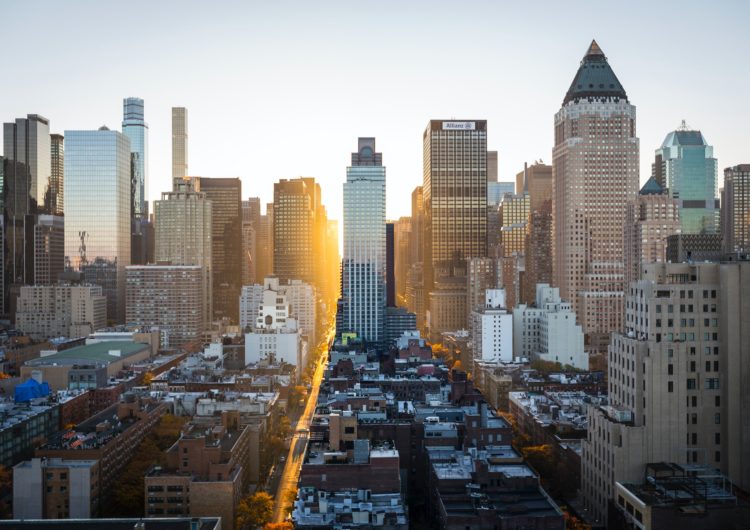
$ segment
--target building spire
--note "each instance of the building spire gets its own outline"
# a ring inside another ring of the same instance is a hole
[[[594,55],[599,56],[604,56],[604,54],[595,39],[593,39],[588,50],[586,54],[586,56],[590,56]]]

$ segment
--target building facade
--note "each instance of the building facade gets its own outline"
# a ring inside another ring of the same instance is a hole
[[[637,194],[639,178],[639,143],[636,133],[636,111],[597,43],[593,40],[555,118],[555,146],[553,150],[553,263],[554,283],[563,298],[569,300],[591,342],[599,349],[605,349],[610,332],[619,329],[622,320],[623,280],[623,230],[627,202]]]
[[[347,168],[347,180],[343,187],[344,203],[344,249],[342,267],[342,328],[339,332],[353,332],[366,341],[377,343],[384,340],[386,296],[386,224],[385,213],[386,191],[386,170],[382,163],[382,154],[376,151],[375,138],[358,138],[358,152],[352,154],[352,165]]]
[[[188,177],[188,110],[184,107],[172,107],[172,179]]]
[[[94,131],[65,131],[65,251],[66,267],[83,273],[87,280],[102,286],[107,297],[107,317],[117,322],[123,322],[125,317],[125,267],[131,264],[131,150],[129,138],[121,133],[104,127]]]
[[[750,251],[750,164],[741,164],[724,169],[724,182],[722,206],[722,233],[725,253],[738,253],[743,254]]]
[[[205,328],[203,284],[204,278],[201,266],[167,265],[156,264],[131,266],[126,268],[126,324],[136,326],[158,327],[162,335],[162,343],[165,347],[176,348],[201,339]]]
[[[471,330],[473,346],[474,360],[497,363],[513,361],[513,314],[506,309],[505,300],[505,294],[503,289],[487,289],[484,306],[471,312]]]
[[[107,323],[106,302],[101,286],[54,285],[21,286],[16,315],[16,328],[36,340],[43,340],[60,337],[74,338],[87,336],[97,330],[105,327]]]
[[[133,217],[138,219],[147,218],[147,207],[146,203],[148,176],[148,126],[145,121],[144,102],[141,98],[130,97],[123,100],[123,112],[122,133],[130,139],[131,159],[131,177],[132,211]]]

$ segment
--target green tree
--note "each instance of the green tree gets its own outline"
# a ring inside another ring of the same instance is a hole
[[[273,515],[273,499],[268,493],[260,491],[242,498],[238,507],[235,528],[238,530],[253,530],[264,525],[269,522]]]

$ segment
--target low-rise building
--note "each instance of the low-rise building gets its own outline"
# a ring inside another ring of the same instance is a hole
[[[35,448],[56,433],[60,426],[60,405],[47,398],[39,398],[28,402],[15,404],[12,400],[0,400],[0,464],[7,467],[11,467],[21,461],[32,457]]]
[[[485,293],[485,306],[471,312],[471,327],[474,361],[513,362],[513,315],[505,309],[505,293],[503,289],[487,289]]]
[[[98,508],[99,485],[98,480],[99,472],[97,460],[65,460],[57,458],[34,458],[17,464],[13,469],[13,516],[18,519],[50,519],[89,518],[95,515]]]
[[[312,487],[301,487],[293,507],[292,518],[296,528],[360,528],[364,529],[405,530],[409,529],[407,508],[404,504],[399,492],[383,493],[374,493],[369,489],[346,490],[330,492]]]

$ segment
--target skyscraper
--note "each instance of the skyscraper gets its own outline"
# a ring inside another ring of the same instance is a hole
[[[107,300],[107,316],[118,322],[123,322],[125,317],[125,267],[130,265],[131,239],[131,150],[129,138],[120,132],[101,127],[98,131],[65,131],[65,263],[73,270],[82,271],[86,279],[102,287]]]
[[[670,197],[652,176],[641,189],[636,198],[627,204],[627,215],[624,229],[625,247],[624,257],[625,269],[625,286],[639,279],[641,266],[657,262],[663,263],[667,261],[667,238],[672,235],[680,233],[680,226],[678,201]]]
[[[3,194],[4,202],[4,287],[3,291],[6,311],[12,311],[15,305],[11,299],[11,290],[17,296],[19,286],[33,283],[34,275],[34,257],[35,253],[34,234],[38,215],[48,213],[44,199],[48,199],[51,173],[51,138],[49,132],[49,121],[42,116],[31,114],[24,118],[19,118],[12,122],[3,124],[4,158]]]
[[[551,227],[552,167],[539,161],[531,165],[524,164],[524,170],[516,175],[516,186],[517,194],[521,189],[529,195],[529,217],[526,229],[525,256],[525,268],[520,293],[521,300],[527,304],[534,304],[536,296],[536,285],[541,283],[552,284],[551,241],[552,236]]]
[[[609,333],[620,328],[623,311],[623,229],[627,202],[637,194],[639,178],[639,149],[636,134],[636,111],[596,41],[592,41],[559,110],[555,116],[555,146],[553,150],[553,260],[554,283],[563,299],[569,300],[594,348],[604,351],[608,342]]]
[[[186,107],[172,107],[172,178],[183,178],[188,175],[188,113]]]
[[[384,340],[386,296],[386,227],[385,212],[386,170],[382,163],[382,154],[376,151],[375,138],[358,138],[358,152],[352,154],[351,166],[347,168],[347,180],[344,184],[344,250],[342,272],[342,332],[355,332],[364,340],[377,343]]]
[[[274,185],[273,222],[273,231],[274,271],[283,283],[291,279],[299,279],[305,282],[313,283],[314,260],[316,259],[313,253],[315,225],[316,201],[319,194],[319,186],[311,179],[298,178],[290,180],[282,179]]]
[[[61,216],[42,214],[37,217],[37,221],[34,227],[34,266],[33,285],[52,285],[56,283],[60,275],[64,270],[64,218]]]
[[[750,253],[750,164],[741,164],[724,169],[724,183],[722,207],[722,228],[725,253]]]
[[[242,241],[243,245],[242,254],[242,285],[249,285],[256,283],[258,254],[258,232],[260,228],[260,199],[257,197],[252,197],[247,200],[242,202]]]
[[[242,219],[241,200],[241,182],[239,178],[217,178],[191,177],[196,191],[204,193],[206,198],[211,201],[212,275],[213,318],[218,319],[229,317],[233,323],[239,322],[238,303],[242,281],[242,266],[241,259],[242,251],[241,228]]]
[[[51,134],[51,173],[47,205],[47,210],[51,215],[61,216],[64,212],[64,139],[63,135],[57,134]]]
[[[487,182],[498,182],[498,151],[487,151]]]
[[[133,218],[143,219],[147,217],[147,208],[146,204],[148,175],[148,126],[144,120],[144,100],[139,98],[132,97],[123,99],[123,112],[122,133],[130,139],[131,157],[131,179]]]
[[[409,267],[411,263],[410,258],[411,250],[410,246],[412,225],[410,217],[400,217],[394,224],[394,231],[395,289],[396,300],[402,305],[406,294],[406,280]]]
[[[155,258],[157,262],[168,262],[174,265],[200,265],[203,278],[203,307],[201,312],[205,320],[204,325],[208,326],[212,318],[212,283],[212,204],[205,194],[195,191],[193,180],[179,178],[174,181],[173,192],[163,192],[160,200],[155,202]]]
[[[395,222],[387,222],[386,225],[386,307],[396,307],[396,285],[395,262]]]
[[[464,326],[467,318],[465,310],[465,291],[462,298],[458,290],[465,289],[466,259],[474,257],[484,257],[487,253],[487,122],[483,120],[449,121],[431,120],[423,134],[423,195],[425,219],[424,286],[428,301],[426,305],[432,312],[439,312],[442,318],[433,318],[430,325],[430,334],[435,339],[441,332],[456,330],[441,326]],[[453,304],[458,298],[463,300],[464,315],[460,315],[461,304],[456,304],[453,309],[436,307],[442,303]],[[440,296],[437,292],[442,286],[450,292],[450,296]]]
[[[720,212],[718,196],[718,164],[713,155],[713,147],[708,144],[700,131],[689,128],[683,120],[681,127],[669,133],[660,148],[656,150],[655,161],[652,167],[652,175],[661,187],[667,189],[670,196],[679,201],[679,214],[682,234],[718,233]]]

